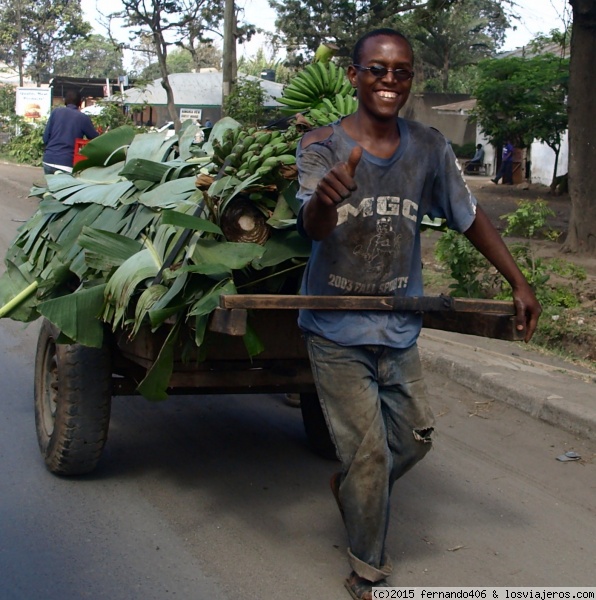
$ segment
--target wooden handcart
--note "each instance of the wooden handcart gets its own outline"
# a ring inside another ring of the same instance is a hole
[[[262,295],[222,295],[220,307],[213,312],[210,325],[212,333],[205,360],[199,360],[198,354],[183,357],[182,346],[174,353],[174,367],[168,387],[168,394],[299,393],[301,398],[301,410],[306,433],[312,448],[322,455],[333,456],[334,452],[316,394],[305,344],[297,323],[297,312],[301,307],[325,310],[411,310],[423,312],[424,327],[510,340],[520,339],[521,335],[515,328],[513,304],[509,302],[457,299],[445,297],[398,298],[388,297],[329,297]],[[48,321],[44,321],[39,334],[35,364],[35,412],[38,441],[46,466],[51,472],[62,475],[76,475],[90,472],[96,467],[107,439],[112,397],[120,395],[133,395],[156,359],[167,334],[165,327],[154,333],[145,328],[132,340],[125,331],[107,334],[102,348],[91,348],[76,344],[60,344],[60,331]],[[265,351],[252,359],[248,356],[241,337],[245,332],[248,318],[264,345]]]

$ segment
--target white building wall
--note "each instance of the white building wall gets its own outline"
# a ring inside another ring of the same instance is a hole
[[[529,159],[531,160],[531,182],[547,185],[551,184],[553,175],[555,160],[555,154],[545,143],[534,141],[531,146]],[[556,175],[560,176],[568,173],[568,135],[566,131],[562,138]]]
[[[532,144],[527,158],[531,161],[531,183],[537,183],[545,185],[551,185],[555,159],[555,153],[545,144],[535,140]],[[477,128],[477,142],[483,145],[485,152],[485,157],[484,162],[489,165],[487,172],[490,176],[495,176],[497,160],[495,148],[489,142],[482,132],[479,126]],[[568,141],[568,134],[566,131],[562,137],[561,146],[557,168],[557,176],[565,175],[568,171],[568,158],[569,154]]]

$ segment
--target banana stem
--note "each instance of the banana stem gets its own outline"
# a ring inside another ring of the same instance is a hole
[[[22,302],[26,299],[32,294],[36,291],[39,285],[37,281],[35,281],[29,285],[10,301],[0,308],[0,318],[4,317],[8,314]]]

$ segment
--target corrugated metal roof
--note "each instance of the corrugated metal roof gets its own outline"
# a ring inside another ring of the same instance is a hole
[[[222,72],[200,72],[198,73],[178,73],[169,75],[169,80],[174,94],[174,98],[176,106],[195,107],[221,106],[222,98],[222,88],[223,76]],[[159,77],[144,88],[132,88],[124,92],[123,103],[129,105],[134,104],[167,105],[166,93]],[[246,78],[259,81],[266,94],[265,106],[281,106],[273,99],[282,95],[283,84],[277,83],[251,76],[239,74],[238,79]]]
[[[464,101],[431,107],[435,110],[446,113],[455,113],[459,114],[466,115],[475,107],[477,102],[476,99],[469,99]]]

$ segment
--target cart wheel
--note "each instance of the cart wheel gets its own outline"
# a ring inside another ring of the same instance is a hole
[[[107,345],[99,349],[86,347],[79,344],[56,344],[59,330],[48,321],[44,321],[39,334],[35,364],[34,394],[36,431],[41,452],[49,471],[61,475],[78,475],[90,472],[96,467],[107,439],[111,405],[111,379],[110,352]]]
[[[305,430],[311,450],[324,459],[337,460],[336,450],[328,429],[321,407],[318,397],[316,393],[304,393],[300,395],[300,406]]]

